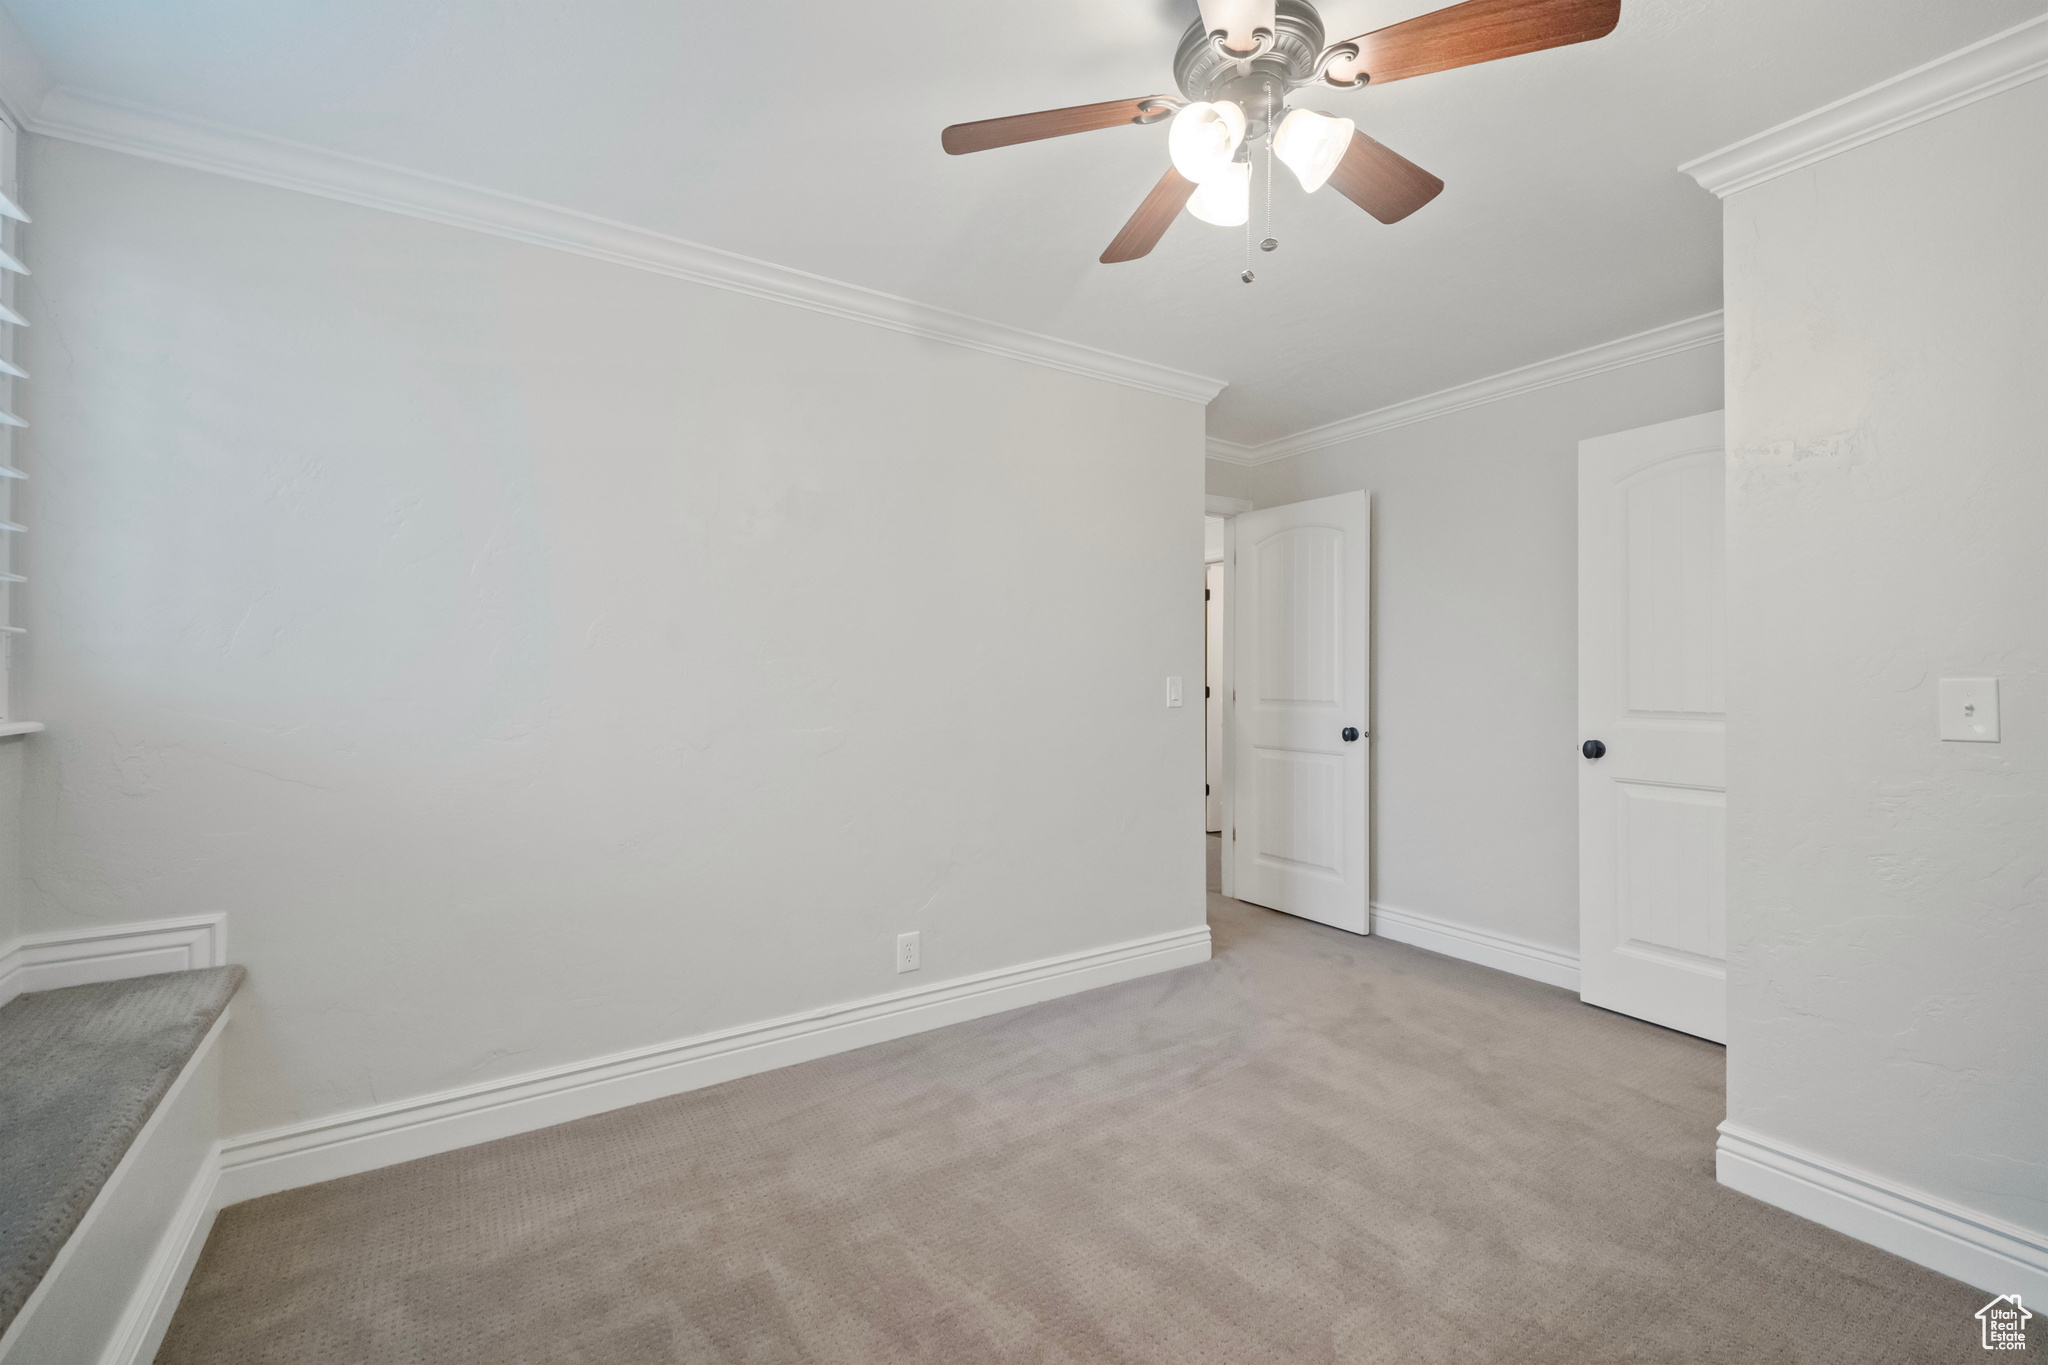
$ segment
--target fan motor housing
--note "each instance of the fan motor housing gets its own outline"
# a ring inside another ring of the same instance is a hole
[[[1324,27],[1317,11],[1308,0],[1277,0],[1273,45],[1266,51],[1246,64],[1225,56],[1212,41],[1199,17],[1186,31],[1176,52],[1174,71],[1179,91],[1190,101],[1230,100],[1243,106],[1248,119],[1248,138],[1263,136],[1268,92],[1277,116],[1287,91],[1317,79],[1319,57],[1325,49]]]

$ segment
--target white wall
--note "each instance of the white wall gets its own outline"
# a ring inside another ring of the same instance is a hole
[[[1577,954],[1576,727],[1576,448],[1580,439],[1715,409],[1721,402],[1721,348],[1710,345],[1217,477],[1211,460],[1210,492],[1251,497],[1261,508],[1362,488],[1373,494],[1373,853],[1375,904]]]
[[[1187,606],[1203,516],[1199,406],[542,248],[35,138],[26,176],[35,208],[33,566],[21,706],[51,726],[26,752],[27,914],[37,928],[226,910],[232,955],[249,966],[230,1073],[230,1131],[317,1116],[1202,923],[1201,710],[1163,708],[1163,677],[1201,674],[1202,618]],[[892,973],[893,935],[923,931],[922,976]]]
[[[23,753],[28,737],[0,738],[0,952],[12,940],[25,931],[22,903],[23,882],[20,856]]]
[[[19,811],[23,739],[0,737],[0,952],[22,932]],[[17,136],[12,122],[0,117],[0,190],[18,201]],[[17,91],[18,52],[0,56],[0,106],[6,106]],[[12,413],[25,404],[25,383],[0,372],[0,406]],[[0,272],[0,300],[19,310],[25,281],[11,272]],[[0,324],[0,357],[13,358],[26,341],[16,326]],[[23,228],[11,219],[0,219],[0,243],[19,259]],[[13,426],[0,426],[0,464],[17,465],[20,458]],[[16,520],[14,486],[19,480],[0,478],[0,519]],[[0,570],[13,566],[15,535],[0,536]],[[13,36],[11,23],[0,13],[0,47],[8,47]],[[0,718],[34,719],[14,710],[0,704]],[[10,586],[0,589],[0,601],[19,596],[21,590]],[[0,670],[6,670],[9,644],[0,640]],[[0,672],[0,703],[6,700],[6,677]]]
[[[1730,485],[1730,1120],[1756,1133],[2048,1235],[2048,250],[2048,81],[2036,81],[1733,195],[1726,203]],[[1995,674],[2003,691],[2002,743],[1941,743],[1935,726],[1938,678]]]

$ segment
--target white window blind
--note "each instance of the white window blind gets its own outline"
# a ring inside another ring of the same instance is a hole
[[[22,260],[21,231],[28,219],[21,209],[17,175],[18,130],[4,116],[0,116],[0,640],[0,734],[13,716],[10,682],[13,641],[24,632],[17,621],[20,586],[26,581],[18,569],[17,541],[26,528],[18,518],[16,492],[23,477],[16,457],[19,434],[27,425],[18,415],[20,394],[27,375],[17,362],[20,331],[28,325],[19,309],[18,294],[28,270]]]

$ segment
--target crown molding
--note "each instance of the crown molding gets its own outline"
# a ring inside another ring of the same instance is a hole
[[[1722,198],[2048,75],[2048,15],[2043,15],[1681,166],[1679,170]]]
[[[1207,457],[1231,464],[1260,465],[1326,448],[1337,444],[1651,360],[1721,342],[1724,315],[1715,311],[1508,371],[1344,419],[1255,446],[1246,446],[1211,437],[1207,444]]]
[[[26,126],[55,85],[36,54],[4,7],[0,7],[0,109],[19,127]]]
[[[36,134],[404,215],[639,269],[1188,401],[1207,404],[1224,388],[1224,382],[720,250],[664,234],[451,180],[59,87],[49,92],[25,123]]]

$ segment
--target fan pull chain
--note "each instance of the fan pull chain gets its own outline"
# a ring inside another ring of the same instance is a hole
[[[1260,250],[1269,253],[1277,249],[1278,243],[1272,232],[1272,200],[1274,147],[1273,143],[1276,130],[1275,116],[1278,112],[1274,105],[1271,85],[1266,88],[1267,118],[1267,130],[1265,135],[1266,165],[1265,181],[1266,199],[1266,235],[1260,243]],[[1249,263],[1249,214],[1248,210],[1247,219],[1247,258]],[[1252,273],[1248,266],[1245,276],[1247,283],[1252,279]]]
[[[1278,243],[1276,237],[1272,235],[1272,190],[1274,173],[1273,168],[1273,151],[1271,133],[1267,137],[1266,202],[1266,222],[1267,234],[1260,244],[1261,250],[1269,253],[1277,249]]]
[[[1249,208],[1245,224],[1245,259],[1246,267],[1241,276],[1242,283],[1249,284],[1254,283],[1255,275],[1251,268],[1252,254],[1252,241]]]

